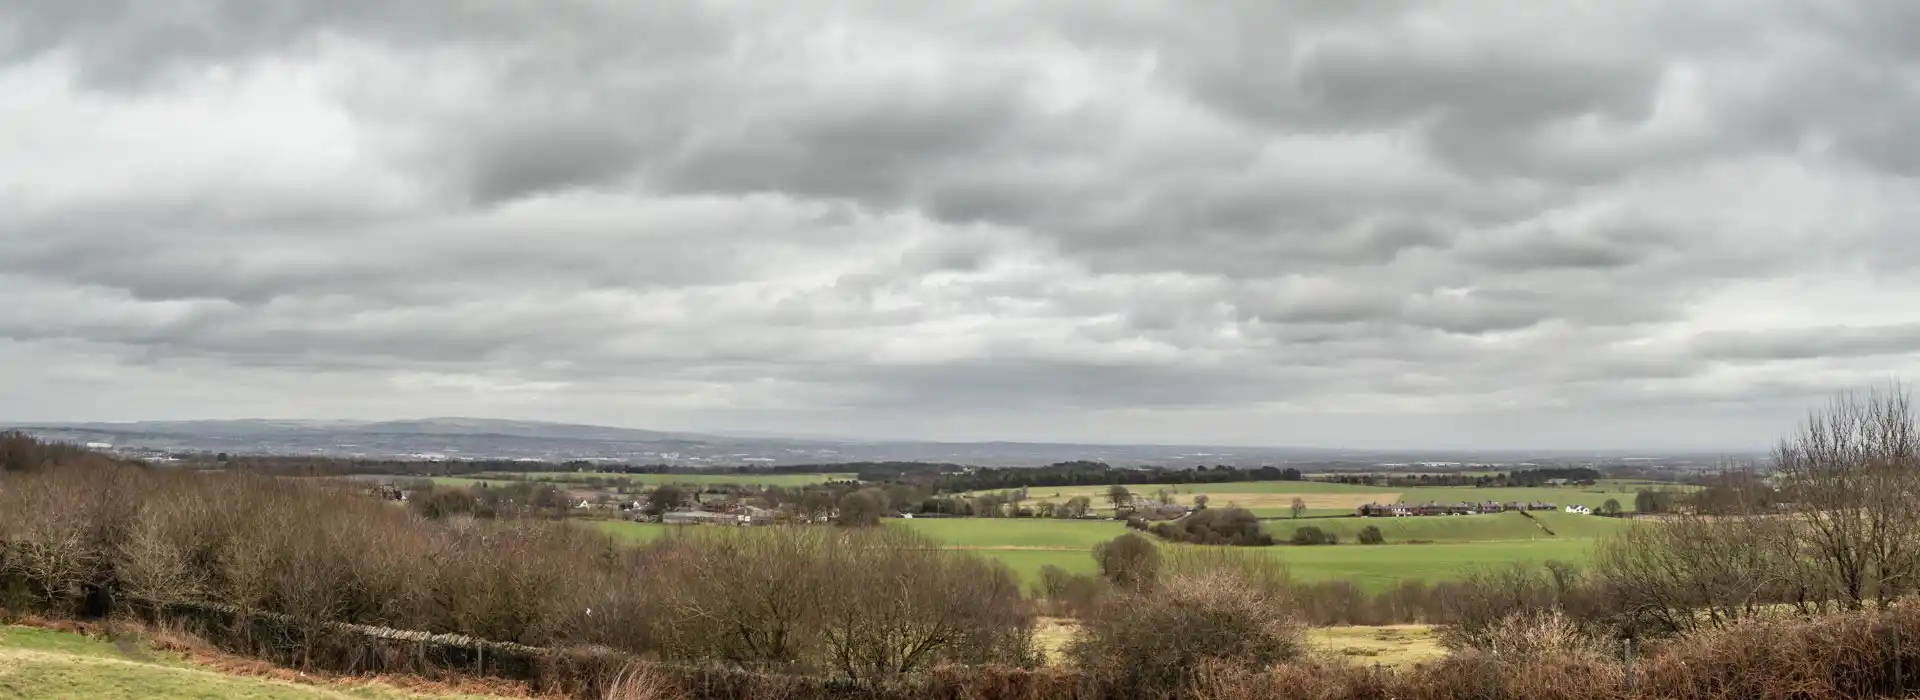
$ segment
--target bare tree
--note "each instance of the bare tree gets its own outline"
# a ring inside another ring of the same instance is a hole
[[[724,533],[718,536],[693,536],[662,544],[656,551],[659,590],[669,616],[660,629],[670,654],[685,658],[718,658],[736,661],[793,661],[808,649],[806,628],[817,623],[821,576],[820,563],[835,534],[815,528],[779,528],[745,537]]]
[[[1596,553],[1595,579],[1606,597],[1620,606],[1618,623],[1641,634],[1682,634],[1752,618],[1787,595],[1789,581],[1797,577],[1786,553],[1791,551],[1787,523],[1777,519],[1758,517],[1718,517],[1684,513],[1665,521],[1623,530],[1618,536],[1601,542]]]
[[[1909,395],[1899,386],[1837,397],[1825,411],[1813,414],[1797,435],[1782,442],[1775,452],[1776,466],[1791,506],[1791,522],[1806,557],[1817,564],[1808,571],[1818,578],[1813,582],[1846,608],[1882,607],[1920,583],[1920,509],[1920,435]]]
[[[837,539],[826,560],[820,629],[828,663],[847,678],[860,681],[910,672],[942,659],[960,662],[1031,664],[1037,660],[1031,645],[1033,623],[1031,610],[1021,597],[1015,578],[1003,565],[968,556],[953,557],[936,550],[933,543],[909,531],[889,528],[855,533]]]
[[[1295,496],[1291,501],[1290,508],[1292,517],[1296,519],[1300,518],[1307,509],[1307,505],[1303,498]]]
[[[1132,502],[1133,495],[1130,490],[1123,486],[1117,484],[1110,487],[1107,492],[1107,499],[1115,510],[1117,515],[1118,510]]]

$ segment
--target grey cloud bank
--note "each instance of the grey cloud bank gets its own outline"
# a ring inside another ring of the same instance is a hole
[[[1403,447],[1761,448],[1831,391],[1911,378],[1920,337],[1920,9],[1908,1],[1498,2],[1042,3],[462,1],[24,0],[0,19],[0,421],[476,415],[676,429],[765,430],[907,438]]]

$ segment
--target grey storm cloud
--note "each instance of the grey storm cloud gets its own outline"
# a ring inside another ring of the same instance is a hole
[[[24,0],[0,15],[0,357],[0,420],[479,414],[674,428],[752,428],[917,437],[1331,444],[1759,446],[1825,392],[1895,378],[1920,355],[1910,298],[1920,298],[1920,14],[1910,2],[1819,3],[1808,0],[1440,4],[1390,0],[1322,3],[752,1]]]

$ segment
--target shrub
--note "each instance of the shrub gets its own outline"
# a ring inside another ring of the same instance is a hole
[[[1289,540],[1291,544],[1304,546],[1315,545],[1333,544],[1338,541],[1321,529],[1313,526],[1304,526],[1296,529]]]
[[[1505,658],[1539,658],[1554,656],[1602,657],[1605,653],[1603,642],[1588,634],[1578,623],[1557,610],[1518,612],[1506,616],[1480,629],[1470,637],[1455,637],[1449,645],[1464,646]]]
[[[1052,614],[1059,616],[1082,617],[1091,614],[1099,603],[1112,589],[1106,580],[1097,575],[1071,573],[1052,565],[1046,565],[1040,570],[1038,578],[1032,589],[1033,596],[1049,606]]]
[[[1093,554],[1103,577],[1115,585],[1124,588],[1135,588],[1150,585],[1158,572],[1160,561],[1159,551],[1151,541],[1132,533],[1128,533],[1095,546]]]
[[[1631,697],[1622,666],[1610,660],[1588,656],[1503,657],[1475,651],[1453,654],[1402,673],[1395,680],[1392,697],[1398,700],[1454,700],[1460,698],[1507,698],[1531,700],[1605,700]]]
[[[1521,648],[1517,635],[1558,633],[1571,629],[1584,637],[1605,637],[1610,630],[1603,610],[1594,597],[1589,584],[1577,569],[1559,562],[1550,562],[1540,568],[1523,564],[1471,571],[1460,583],[1447,585],[1441,600],[1445,624],[1439,629],[1441,643],[1450,649],[1497,652],[1504,648]],[[1572,651],[1571,640],[1561,639],[1548,644],[1549,651]],[[1529,625],[1541,625],[1540,629],[1528,632]]]
[[[1740,621],[1720,630],[1704,630],[1669,643],[1641,667],[1647,696],[1689,698],[1814,698],[1915,697],[1920,691],[1920,627],[1920,610],[1910,598],[1889,610],[1844,613],[1788,622],[1761,620]]]
[[[1361,544],[1377,545],[1385,542],[1384,535],[1378,527],[1373,525],[1368,525],[1361,530],[1358,535],[1358,539]]]
[[[1209,662],[1256,668],[1299,658],[1305,653],[1302,627],[1291,613],[1291,606],[1284,592],[1284,575],[1272,561],[1215,559],[1189,559],[1168,570],[1151,590],[1133,588],[1111,598],[1091,617],[1082,621],[1081,633],[1067,646],[1066,655],[1111,697],[1153,697],[1175,692],[1194,680],[1197,670]]]

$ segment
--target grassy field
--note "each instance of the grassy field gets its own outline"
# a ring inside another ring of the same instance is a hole
[[[1358,543],[1360,530],[1368,526],[1378,527],[1388,543],[1415,542],[1453,543],[1596,538],[1612,534],[1633,525],[1628,520],[1555,512],[1508,512],[1499,514],[1389,518],[1350,517],[1270,521],[1266,523],[1266,529],[1278,539],[1287,539],[1297,527],[1313,526],[1337,536],[1342,543]]]
[[[1127,531],[1123,523],[1109,520],[1005,519],[952,518],[948,519],[907,519],[886,521],[891,525],[907,528],[942,541],[952,547],[1015,548],[1063,548],[1086,551]]]
[[[379,685],[307,685],[272,679],[232,676],[192,665],[177,658],[133,645],[121,646],[72,634],[15,626],[0,626],[0,697],[24,700],[86,699],[115,700],[199,700],[226,699],[263,700],[313,700],[332,699],[407,700],[430,697],[479,699],[487,696],[423,696]]]
[[[1305,581],[1350,580],[1367,591],[1382,591],[1406,581],[1440,582],[1458,579],[1474,567],[1559,560],[1581,564],[1589,561],[1596,538],[1632,524],[1628,521],[1559,513],[1540,513],[1535,515],[1558,535],[1550,536],[1520,514],[1389,519],[1340,518],[1302,522],[1323,526],[1338,522],[1343,544],[1335,546],[1280,546],[1242,550],[1282,561],[1296,578]],[[911,528],[941,540],[952,549],[991,558],[1007,565],[1026,584],[1036,581],[1041,568],[1051,565],[1073,573],[1096,573],[1091,547],[1127,531],[1120,523],[1017,519],[888,520],[888,526]],[[621,522],[597,522],[590,525],[627,542],[645,542],[677,532],[705,532],[707,526],[675,526]],[[1385,531],[1395,528],[1388,541],[1429,540],[1430,544],[1356,545],[1358,528],[1377,523]],[[1290,522],[1269,523],[1276,536],[1291,535]],[[730,533],[751,535],[755,529],[718,528]]]
[[[1369,666],[1377,664],[1389,668],[1404,668],[1443,657],[1446,653],[1439,644],[1431,627],[1424,625],[1394,625],[1373,627],[1347,626],[1310,629],[1307,634],[1309,642],[1316,651],[1351,662]]]
[[[1281,515],[1289,508],[1294,497],[1303,500],[1309,509],[1322,513],[1349,512],[1361,505],[1379,500],[1397,498],[1398,490],[1372,487],[1307,481],[1291,482],[1231,482],[1197,485],[1137,485],[1128,487],[1136,496],[1151,497],[1163,489],[1173,495],[1176,503],[1191,504],[1196,495],[1206,495],[1213,507],[1237,506],[1265,514]],[[1071,486],[1067,487],[1038,487],[1028,489],[1028,499],[1033,502],[1046,501],[1061,502],[1079,495],[1092,499],[1096,508],[1105,506],[1109,486]]]
[[[1437,583],[1459,579],[1474,568],[1519,563],[1542,563],[1555,559],[1584,565],[1591,557],[1594,540],[1555,540],[1412,545],[1275,547],[1245,549],[1240,551],[1275,558],[1285,565],[1294,579],[1305,581],[1349,580],[1365,591],[1376,592],[1388,590],[1407,580]],[[1073,573],[1096,573],[1097,569],[1089,551],[976,549],[971,552],[1004,563],[1027,584],[1037,580],[1039,571],[1048,564]]]
[[[1476,567],[1495,566],[1517,563],[1543,563],[1551,559],[1583,564],[1591,559],[1594,539],[1551,539],[1530,541],[1450,543],[1442,544],[1353,545],[1261,548],[1255,551],[1275,557],[1288,567],[1294,578],[1306,581],[1349,580],[1368,591],[1386,590],[1404,581],[1422,581],[1434,583],[1458,579]]]
[[[1608,481],[1588,487],[1393,487],[1356,485],[1311,481],[1272,481],[1158,486],[1138,485],[1127,487],[1138,496],[1151,497],[1163,488],[1172,494],[1176,503],[1192,504],[1194,496],[1205,494],[1213,507],[1235,506],[1245,508],[1262,517],[1289,517],[1292,500],[1299,497],[1308,508],[1306,515],[1346,514],[1363,504],[1402,501],[1410,503],[1433,501],[1444,503],[1493,501],[1549,502],[1561,506],[1576,504],[1598,508],[1609,500],[1616,500],[1623,510],[1634,510],[1634,495],[1640,488],[1664,486],[1642,482]],[[1076,495],[1092,498],[1096,507],[1104,506],[1109,486],[1074,486],[1070,487],[1039,487],[1028,489],[1028,500],[1061,502]]]
[[[575,482],[591,478],[617,481],[622,480],[641,485],[675,484],[680,485],[745,485],[793,487],[818,484],[833,480],[852,480],[857,476],[849,473],[817,474],[782,474],[766,475],[721,473],[711,474],[632,474],[585,472],[501,472],[480,474],[481,479],[507,476],[536,481]]]

